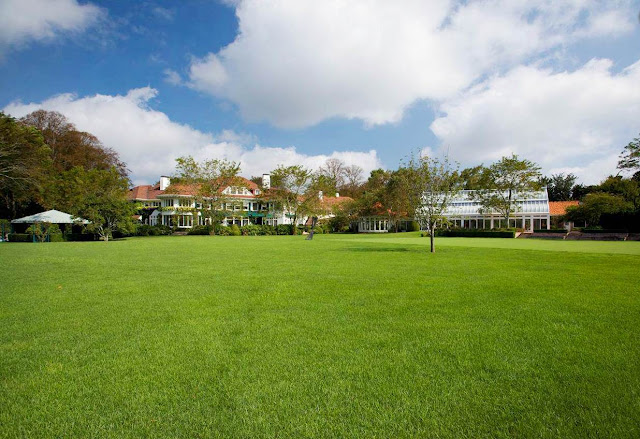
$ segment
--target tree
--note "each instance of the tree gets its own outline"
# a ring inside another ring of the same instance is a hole
[[[106,147],[93,135],[89,133],[78,131],[74,125],[67,120],[65,116],[58,112],[38,110],[21,118],[21,123],[34,127],[41,132],[45,143],[51,148],[51,158],[54,171],[59,172],[67,171],[77,166],[81,166],[86,170],[96,169],[107,170],[114,166],[123,177],[127,177],[128,172],[124,163],[120,161],[118,154],[111,149]]]
[[[638,210],[640,207],[640,184],[636,180],[628,178],[624,178],[618,175],[619,176],[610,176],[600,184],[599,189],[603,192],[621,196],[633,206],[633,210]]]
[[[483,183],[485,178],[486,172],[489,170],[482,165],[471,167],[472,168],[467,168],[461,171],[460,176],[463,185],[463,189],[468,190],[478,190],[483,189]]]
[[[195,198],[196,207],[193,212],[195,218],[199,214],[205,219],[209,218],[209,223],[213,225],[218,224],[225,218],[226,214],[223,207],[231,196],[223,191],[227,188],[237,183],[240,168],[237,162],[217,159],[205,160],[199,163],[191,156],[176,158],[176,173],[171,184],[167,189],[166,193],[178,192]],[[211,228],[213,233],[215,229]]]
[[[342,160],[334,158],[330,158],[325,161],[324,165],[319,168],[318,174],[327,177],[331,181],[335,182],[335,188],[340,188],[344,185],[345,181],[346,173],[346,165]]]
[[[444,215],[451,201],[462,188],[464,183],[457,168],[451,163],[447,157],[441,160],[424,156],[416,157],[412,156],[409,162],[406,175],[410,204],[413,208],[411,212],[414,218],[420,223],[421,227],[428,229],[430,237],[430,252],[435,254],[435,235],[437,227],[446,223],[447,219]]]
[[[605,214],[611,215],[628,213],[633,210],[633,206],[621,196],[602,192],[587,194],[581,204],[577,206],[571,206],[567,208],[567,212],[565,216],[569,221],[579,222],[583,221],[590,225],[599,225],[601,217]]]
[[[0,112],[0,195],[2,199],[2,210],[6,216],[15,217],[22,213],[22,209],[33,202],[41,202],[41,191],[49,173],[50,158],[50,150],[45,144],[41,133],[36,129],[20,124],[13,118]]]
[[[271,173],[272,188],[265,195],[287,213],[292,215],[292,234],[296,234],[296,226],[298,218],[304,215],[312,214],[317,211],[319,204],[318,194],[313,186],[314,176],[312,171],[299,165],[290,166],[286,167],[281,165]]]
[[[550,177],[542,177],[539,182],[541,186],[546,186],[550,202],[551,201],[567,201],[572,199],[572,190],[577,179],[576,175],[570,174],[565,174],[562,173],[558,174],[554,174]]]
[[[474,192],[473,196],[481,203],[483,210],[499,212],[505,218],[508,226],[512,213],[516,212],[518,208],[517,199],[540,188],[540,168],[534,163],[526,159],[520,160],[515,154],[510,157],[504,157],[489,167],[483,178],[483,189]]]
[[[407,218],[412,208],[412,200],[410,196],[410,190],[412,174],[411,169],[401,167],[398,170],[391,172],[382,192],[381,193],[380,201],[391,224],[392,224],[396,233],[399,228],[399,223],[403,218]]]
[[[56,193],[50,194],[50,199],[54,201],[54,208],[63,207],[75,217],[89,220],[90,224],[86,226],[88,230],[99,235],[104,241],[108,241],[114,231],[128,232],[132,230],[133,224],[132,217],[138,208],[127,199],[129,180],[123,177],[115,167],[107,170],[92,169],[88,170],[78,166],[59,175],[58,181],[65,184],[59,185]]]
[[[344,194],[352,197],[356,197],[359,193],[361,188],[363,177],[364,170],[360,166],[356,165],[346,166],[344,172],[345,178],[345,182],[343,186],[339,188],[341,192],[346,192]]]
[[[635,138],[627,145],[624,148],[620,155],[620,159],[618,163],[618,168],[622,170],[640,171],[640,136],[639,138]]]

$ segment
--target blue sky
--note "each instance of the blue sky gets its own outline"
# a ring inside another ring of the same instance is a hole
[[[459,3],[445,0],[393,2],[219,1],[152,1],[0,0],[0,107],[17,117],[39,108],[61,111],[81,129],[91,132],[126,159],[135,183],[149,182],[172,171],[174,157],[190,154],[200,158],[223,157],[241,161],[244,175],[262,174],[280,163],[318,167],[328,157],[337,157],[368,171],[379,166],[393,168],[412,151],[449,155],[464,166],[487,163],[512,152],[539,162],[545,172],[575,172],[587,184],[615,172],[615,162],[620,149],[640,132],[640,4],[636,1],[611,1],[485,0]]]

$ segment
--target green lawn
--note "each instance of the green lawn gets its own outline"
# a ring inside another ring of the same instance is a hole
[[[411,233],[385,236],[320,235],[310,242],[300,237],[168,237],[131,239],[102,243],[0,244],[0,437],[380,437],[476,438],[481,437],[636,438],[640,436],[640,242],[620,243],[438,238],[436,255],[427,254],[428,240]]]

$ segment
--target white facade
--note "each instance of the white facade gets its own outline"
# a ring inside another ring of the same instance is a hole
[[[490,212],[485,211],[479,201],[474,198],[474,191],[461,191],[451,202],[444,215],[451,223],[453,227],[475,229],[519,228],[531,231],[535,229],[550,229],[550,214],[547,188],[537,191],[513,195],[515,201],[515,208],[507,226],[506,220],[502,215],[494,211]]]

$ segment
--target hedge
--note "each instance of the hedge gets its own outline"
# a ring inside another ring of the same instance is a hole
[[[32,235],[24,233],[10,233],[9,232],[8,237],[9,242],[33,242],[33,238]]]
[[[550,233],[565,234],[569,232],[565,229],[534,229],[534,233]]]
[[[515,238],[515,230],[487,230],[465,229],[444,229],[442,230],[436,230],[436,236],[447,237],[475,237],[498,238]]]
[[[65,239],[68,241],[93,241],[95,240],[95,236],[94,234],[86,233],[73,233],[65,235]]]
[[[629,232],[625,229],[607,229],[583,228],[582,231],[583,233],[604,234],[602,233],[615,234],[622,234],[627,233]]]

